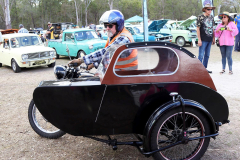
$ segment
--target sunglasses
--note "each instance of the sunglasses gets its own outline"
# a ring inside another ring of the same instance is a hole
[[[113,24],[104,24],[104,27],[107,28],[107,27],[111,28],[115,25]]]
[[[214,9],[207,9],[205,10],[211,11]]]
[[[223,16],[222,18],[229,18],[227,16]]]

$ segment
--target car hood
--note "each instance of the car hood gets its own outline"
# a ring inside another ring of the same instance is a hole
[[[181,23],[180,26],[189,27],[195,20],[196,22],[197,17],[196,16],[192,16],[190,17],[186,20]]]
[[[168,21],[169,20],[156,20],[152,21],[152,22],[148,27],[148,31],[151,32],[159,32]]]
[[[15,48],[11,48],[11,51],[14,51],[16,53],[31,53],[42,52],[49,51],[53,51],[55,50],[49,47],[41,46],[27,46],[25,47]]]

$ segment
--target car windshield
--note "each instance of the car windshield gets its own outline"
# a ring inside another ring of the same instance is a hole
[[[41,41],[39,36],[25,36],[23,37],[18,37],[12,38],[10,39],[10,43],[12,48],[18,48],[28,46],[41,45],[42,43],[42,41]]]
[[[93,39],[98,39],[99,38],[96,33],[95,31],[82,31],[78,32],[75,32],[75,37],[77,41],[80,41],[88,39],[88,40]]]
[[[136,28],[138,27],[133,27],[134,31],[138,34],[140,34],[140,29]]]

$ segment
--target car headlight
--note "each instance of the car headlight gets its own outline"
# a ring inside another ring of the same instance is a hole
[[[56,55],[55,52],[56,51],[50,51],[50,56],[53,57]]]
[[[92,50],[93,49],[93,45],[91,45],[93,44],[89,45],[89,49]]]
[[[28,54],[23,54],[22,56],[22,60],[24,60],[28,59]]]

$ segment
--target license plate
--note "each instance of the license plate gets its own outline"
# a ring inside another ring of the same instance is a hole
[[[35,64],[38,65],[45,64],[47,62],[44,60],[40,60],[42,61],[35,61]]]

